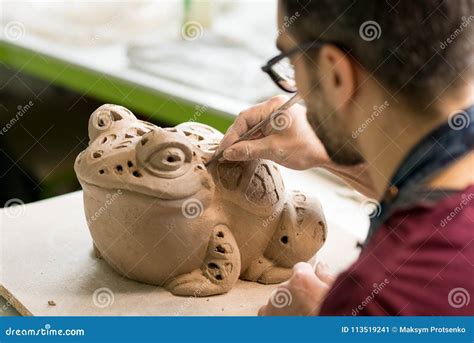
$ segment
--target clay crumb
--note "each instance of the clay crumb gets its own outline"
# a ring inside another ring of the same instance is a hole
[[[56,305],[55,301],[51,300],[48,301],[48,306],[56,306]]]

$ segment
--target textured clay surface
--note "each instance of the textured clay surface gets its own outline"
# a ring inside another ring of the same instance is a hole
[[[96,256],[101,257],[123,276],[142,282],[162,286],[174,294],[186,296],[207,296],[228,292],[239,278],[262,283],[277,283],[287,280],[295,263],[309,260],[323,245],[327,234],[326,221],[318,200],[298,191],[286,192],[278,168],[272,162],[263,160],[236,163],[218,162],[206,167],[205,163],[211,158],[222,137],[221,133],[211,127],[194,122],[184,123],[172,128],[160,128],[150,123],[138,120],[128,109],[115,105],[103,105],[92,114],[89,121],[89,146],[76,158],[75,171],[84,191],[84,206]]]

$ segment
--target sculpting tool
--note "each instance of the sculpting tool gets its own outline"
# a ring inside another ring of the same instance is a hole
[[[280,115],[300,100],[299,94],[295,94],[295,95],[269,115],[269,116],[258,123],[254,126],[248,131],[239,137],[233,144],[246,140],[250,139],[258,130],[262,129],[268,125],[271,121],[276,119]],[[206,167],[213,162],[222,158],[224,150],[223,150],[211,158],[206,164]]]

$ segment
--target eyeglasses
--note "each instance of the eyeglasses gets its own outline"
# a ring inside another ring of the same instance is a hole
[[[282,53],[270,59],[261,69],[270,76],[270,77],[281,90],[291,93],[296,93],[297,91],[294,68],[289,57],[298,52],[304,52],[314,48],[318,48],[326,44],[333,44],[342,50],[347,52],[347,50],[338,44],[334,42],[323,40],[318,40],[301,44],[290,50]]]

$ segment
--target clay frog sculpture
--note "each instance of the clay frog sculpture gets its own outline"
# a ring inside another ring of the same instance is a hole
[[[92,114],[89,121],[89,145],[75,160],[75,170],[84,191],[84,207],[95,249],[117,272],[131,279],[164,287],[176,295],[208,296],[229,291],[239,278],[267,284],[285,282],[291,275],[291,267],[298,262],[306,261],[315,255],[326,239],[326,223],[319,201],[299,191],[286,191],[277,166],[270,161],[262,160],[241,163],[219,162],[204,166],[213,154],[222,136],[220,132],[206,125],[190,122],[171,128],[161,128],[138,119],[126,108],[115,105],[103,105]]]

